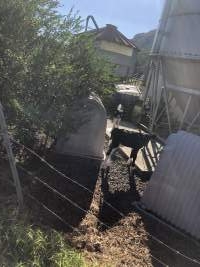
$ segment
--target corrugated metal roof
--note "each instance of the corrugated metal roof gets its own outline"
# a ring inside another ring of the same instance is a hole
[[[200,137],[186,132],[181,131],[176,134],[171,134],[167,140],[166,145],[161,155],[160,160],[143,196],[142,201],[145,204],[146,208],[152,211],[170,223],[199,239],[200,237]]]
[[[135,44],[134,44],[132,40],[129,39],[119,31],[118,32],[117,27],[111,24],[107,24],[106,27],[104,27],[97,29],[89,31],[87,31],[96,34],[96,40],[106,40],[106,41],[115,43],[129,47],[132,47],[139,50]]]

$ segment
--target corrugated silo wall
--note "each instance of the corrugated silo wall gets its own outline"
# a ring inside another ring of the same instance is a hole
[[[155,106],[159,100],[159,97],[162,86],[166,92],[169,101],[163,100],[164,102],[168,102],[169,110],[169,116],[172,123],[179,126],[175,128],[184,129],[199,133],[200,115],[200,48],[199,44],[200,40],[199,28],[200,22],[200,0],[166,0],[166,2],[152,50],[152,62],[154,63],[149,71],[157,78],[151,78],[151,85],[149,87],[152,92],[151,98]],[[152,114],[152,118],[160,117],[157,113]],[[161,76],[162,83],[158,82]],[[157,73],[156,69],[160,69],[159,73]],[[155,72],[151,70],[155,68]],[[192,130],[192,125],[195,128]],[[152,110],[157,110],[156,108]]]

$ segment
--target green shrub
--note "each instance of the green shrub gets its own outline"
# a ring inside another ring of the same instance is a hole
[[[0,0],[0,99],[4,107],[7,121],[12,133],[23,142],[32,141],[31,131],[43,132],[47,137],[58,136],[61,130],[70,131],[71,128],[69,116],[70,110],[74,102],[83,97],[88,96],[92,90],[103,98],[113,90],[112,86],[114,79],[111,65],[97,54],[95,48],[93,41],[93,37],[83,34],[78,34],[82,28],[82,21],[79,15],[72,10],[65,16],[58,14],[59,0]]]

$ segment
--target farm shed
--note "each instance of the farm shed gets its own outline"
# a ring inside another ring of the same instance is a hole
[[[200,238],[200,173],[199,169],[200,163],[200,137],[193,134],[182,131],[179,131],[178,133],[170,135],[167,140],[163,152],[161,153],[161,157],[143,196],[142,201],[146,208],[161,217],[168,222],[181,229],[198,239]]]
[[[137,53],[139,50],[134,43],[125,36],[120,32],[118,31],[117,27],[111,24],[108,24],[104,27],[89,31],[91,33],[95,35],[95,45],[100,54],[101,55],[105,57],[112,63],[116,65],[117,65],[116,72],[116,74],[120,77],[128,77],[132,76],[135,72]]]

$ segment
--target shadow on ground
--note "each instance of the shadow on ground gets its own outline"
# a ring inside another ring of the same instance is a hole
[[[120,212],[125,215],[129,214],[130,212],[134,210],[133,203],[133,202],[141,200],[140,199],[140,194],[137,189],[136,182],[136,177],[141,179],[144,183],[150,179],[151,173],[152,172],[144,172],[139,169],[138,168],[133,171],[135,172],[129,170],[127,166],[127,168],[128,179],[129,183],[128,190],[116,190],[112,192],[110,191],[109,187],[110,173],[106,172],[107,171],[102,171],[101,180],[101,184],[102,200],[99,211],[99,219],[108,225],[111,226],[115,225],[122,217],[119,213],[115,211],[112,207],[108,206],[106,202],[110,203],[110,204]]]
[[[152,256],[152,265],[156,267],[168,266],[179,267],[195,267],[200,265],[187,259],[177,253],[172,251],[164,245],[154,240],[150,235],[155,237],[162,242],[166,244],[170,247],[175,249],[175,251],[179,251],[191,258],[200,260],[200,244],[199,244],[190,238],[174,231],[170,228],[154,219],[140,212],[133,206],[133,202],[139,201],[142,194],[138,187],[139,184],[138,179],[143,182],[147,182],[150,178],[151,174],[150,172],[143,172],[138,169],[135,171],[135,175],[129,175],[129,190],[125,191],[118,191],[110,192],[110,187],[109,181],[111,178],[111,174],[106,175],[102,175],[102,179],[101,188],[103,195],[103,199],[100,208],[99,215],[99,219],[111,227],[115,225],[122,217],[117,213],[104,202],[107,201],[125,215],[127,215],[131,212],[136,212],[140,214],[142,222],[147,233],[148,237],[146,243]],[[101,229],[106,231],[105,227]]]
[[[68,224],[74,228],[78,227],[83,219],[84,219],[87,212],[90,208],[99,172],[99,161],[77,157],[58,155],[54,155],[48,159],[54,167],[71,179],[68,179],[48,168],[44,163],[40,162],[29,164],[26,168],[35,170],[35,164],[37,167],[37,171],[33,173],[47,184],[54,188],[59,192],[66,197],[65,199],[60,196],[39,182],[28,178],[25,173],[24,176],[23,182],[28,186],[29,190],[34,197],[63,219]],[[39,209],[39,206],[37,205],[38,218],[42,223],[58,230],[67,231],[72,229],[59,220],[53,215],[52,215],[47,211],[45,212],[44,208]],[[78,183],[89,189],[89,191],[79,186]],[[77,184],[72,182],[73,179]]]
[[[179,251],[192,259],[198,259],[200,262],[200,243],[199,243],[188,236],[182,234],[175,231],[163,224],[148,216],[141,213],[143,223],[145,228],[147,232],[163,242],[169,247],[174,248],[177,253],[172,251],[164,245],[161,244],[154,240],[153,238],[149,237],[147,243],[148,246],[152,255],[161,261],[167,266],[180,267],[196,267],[200,265],[180,255]],[[152,262],[153,266],[164,266],[152,257]]]

